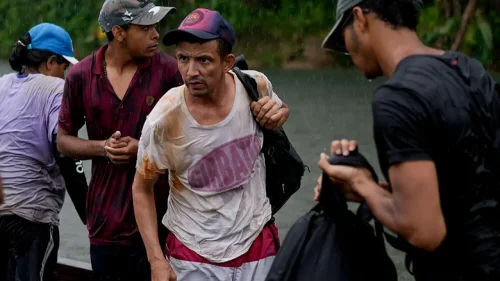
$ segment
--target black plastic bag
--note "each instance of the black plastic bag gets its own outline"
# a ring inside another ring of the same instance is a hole
[[[363,203],[355,214],[348,209],[346,201],[342,193],[332,183],[324,174],[319,204],[298,220],[289,231],[265,281],[292,281],[296,280],[317,281],[333,280],[338,281],[350,281],[373,280],[397,281],[397,273],[394,264],[386,252],[382,225],[376,221],[374,229],[369,223],[373,218],[367,206]],[[372,168],[363,156],[357,152],[353,152],[349,157],[334,156],[330,159],[331,163],[368,167],[376,180],[377,177]]]
[[[53,151],[56,162],[59,167],[62,176],[65,182],[67,192],[72,201],[76,211],[84,225],[86,225],[86,199],[88,191],[88,185],[83,166],[83,161],[74,159],[66,156],[58,152],[56,143],[54,140],[53,147]],[[58,136],[54,135],[52,139],[56,140]]]

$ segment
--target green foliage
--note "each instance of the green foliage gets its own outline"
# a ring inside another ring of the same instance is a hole
[[[302,0],[298,2],[293,0],[156,0],[155,3],[167,6],[172,5],[178,8],[177,13],[169,16],[161,23],[160,34],[164,34],[168,30],[176,27],[189,12],[198,7],[218,10],[234,27],[238,41],[237,48],[251,59],[258,60],[265,66],[276,66],[302,49],[309,38],[323,38],[334,24],[335,0]],[[73,39],[76,56],[82,58],[105,42],[105,38],[100,34],[97,19],[103,0],[2,0],[0,6],[0,57],[7,58],[13,43],[33,26],[41,22],[53,22],[65,28]],[[461,50],[478,58],[484,63],[488,64],[496,61],[500,54],[494,47],[500,45],[500,13],[481,1],[471,19],[465,34]],[[452,45],[461,21],[461,16],[445,18],[439,4],[444,1],[430,0],[422,12],[418,31],[425,43],[447,49]]]
[[[491,64],[495,55],[493,46],[500,38],[500,34],[496,33],[496,39],[492,30],[492,25],[494,21],[500,23],[499,13],[492,12],[484,16],[482,7],[477,7],[475,12],[468,24],[460,50],[477,58],[485,64]],[[422,11],[420,21],[419,33],[425,44],[442,48],[448,48],[452,46],[461,23],[461,17],[451,17],[447,19],[441,14],[442,10],[439,4],[436,0],[432,5],[427,7]]]
[[[32,26],[42,22],[50,22],[62,26],[70,33],[75,45],[75,51],[85,52],[89,50],[87,40],[88,36],[95,32],[97,25],[97,20],[96,15],[99,11],[101,1],[97,0],[48,1],[20,0],[5,0],[0,2],[0,14],[4,17],[0,19],[0,52],[2,57],[8,56],[12,45],[18,38],[23,36]]]

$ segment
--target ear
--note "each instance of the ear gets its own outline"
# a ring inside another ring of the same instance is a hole
[[[235,58],[234,54],[228,54],[223,61],[224,67],[224,72],[226,73],[233,68],[233,67],[235,63]]]
[[[112,32],[115,39],[116,40],[121,43],[122,42],[123,42],[126,37],[126,32],[122,28],[118,26],[114,26],[112,29]]]
[[[352,11],[353,15],[353,19],[354,21],[353,25],[359,32],[363,33],[367,32],[368,28],[368,23],[367,14],[359,7],[354,7]]]
[[[54,55],[50,57],[49,58],[46,62],[46,68],[50,73],[50,71],[58,66],[57,59],[58,58]]]

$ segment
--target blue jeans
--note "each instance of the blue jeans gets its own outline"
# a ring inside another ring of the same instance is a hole
[[[147,259],[147,255],[144,247],[142,244],[139,246],[104,246],[90,245],[90,252],[94,280],[99,281],[151,281],[150,265]]]
[[[57,263],[57,255],[59,244],[59,230],[57,226],[46,224],[35,223],[14,215],[0,217],[0,280],[13,281],[53,281],[55,268]]]

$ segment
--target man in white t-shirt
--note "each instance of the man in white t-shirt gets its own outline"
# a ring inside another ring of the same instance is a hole
[[[255,71],[244,71],[256,80],[260,96],[259,102],[252,102],[242,84],[231,70],[236,59],[231,53],[235,38],[233,30],[229,24],[218,12],[205,9],[197,9],[188,15],[177,29],[168,32],[163,41],[165,45],[177,45],[176,56],[185,85],[170,90],[159,101],[146,120],[139,144],[137,171],[133,187],[134,206],[138,225],[146,247],[152,271],[152,280],[222,280],[255,281],[264,280],[273,261],[279,244],[277,229],[274,223],[268,223],[272,216],[265,184],[266,171],[264,155],[260,152],[263,144],[263,134],[253,117],[265,128],[280,128],[288,118],[289,110],[273,91],[271,83],[263,74]],[[158,241],[153,189],[157,176],[169,170],[171,188],[167,212],[162,221],[171,232],[166,242],[167,261],[163,255]]]

